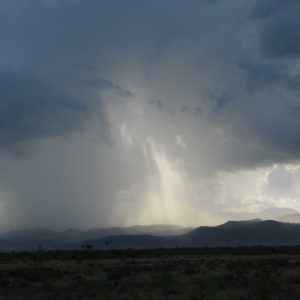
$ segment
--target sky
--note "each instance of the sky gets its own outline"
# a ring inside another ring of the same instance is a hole
[[[125,226],[136,224],[179,224],[185,226],[216,225],[228,220],[257,217],[277,218],[283,213],[300,211],[300,29],[300,2],[296,0],[53,0],[0,0],[0,230],[29,227],[78,228]]]

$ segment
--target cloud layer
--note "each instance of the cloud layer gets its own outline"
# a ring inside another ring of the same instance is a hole
[[[6,210],[3,215],[12,215],[2,226],[34,226],[38,225],[79,226],[93,226],[153,222],[206,224],[224,220],[226,213],[251,212],[273,206],[299,207],[294,194],[286,195],[283,187],[279,192],[273,183],[276,165],[298,165],[300,156],[300,87],[299,58],[300,52],[299,1],[255,0],[248,1],[144,0],[36,1],[0,0],[0,30],[3,46],[0,50],[0,143],[1,163],[0,176],[1,200]],[[233,186],[236,179],[240,190]],[[283,172],[285,178],[292,176]]]

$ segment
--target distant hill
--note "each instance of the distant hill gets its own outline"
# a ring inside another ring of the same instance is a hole
[[[214,227],[200,227],[178,236],[158,237],[147,235],[139,236],[111,236],[105,239],[91,240],[83,242],[89,244],[96,248],[105,249],[133,248],[186,247],[223,247],[228,246],[232,247],[239,246],[268,245],[300,245],[300,225],[289,224],[273,221],[264,221],[257,219],[246,221],[230,221],[222,225]]]
[[[58,233],[45,228],[33,228],[35,229],[16,230],[7,232],[0,234],[0,240],[4,239],[13,240],[43,240],[52,239],[56,238]]]
[[[258,218],[262,220],[278,220],[281,216],[289,214],[296,214],[300,212],[294,209],[283,207],[270,207],[260,211],[251,213],[249,212],[235,212],[237,213],[229,212],[223,213],[219,216],[223,219],[228,220],[240,221],[238,220],[249,220],[253,219]]]
[[[130,235],[134,236],[138,235],[173,236],[181,235],[191,230],[193,228],[186,228],[181,226],[175,225],[153,224],[155,225],[138,225],[126,227],[97,228],[85,230],[71,229],[59,232],[50,230],[45,228],[40,228],[10,231],[0,234],[0,251],[15,250],[36,250],[40,245],[45,249],[53,249],[67,247],[70,245],[79,245],[82,241],[103,239],[110,236],[121,236]]]
[[[268,221],[251,220],[249,221],[231,221],[216,227],[200,227],[182,236],[185,245],[193,247],[208,247],[231,246],[271,245],[300,245],[300,225],[283,223],[270,220]]]
[[[72,230],[61,232],[41,231],[39,230],[31,232],[25,231],[26,234],[22,235],[21,232],[12,232],[8,234],[4,234],[0,236],[0,251],[23,250],[37,250],[40,245],[44,249],[80,249],[87,245],[96,249],[123,249],[132,248],[136,249],[147,248],[197,247],[227,247],[265,245],[272,245],[276,246],[285,245],[300,245],[300,224],[295,224],[279,222],[270,220],[264,221],[257,219],[245,221],[230,221],[219,226],[211,227],[199,227],[182,234],[162,236],[160,230],[164,228],[164,232],[173,232],[177,228],[180,232],[181,228],[158,225],[142,227],[138,226],[122,228],[100,229],[95,229],[86,231]],[[158,234],[140,233],[144,230],[150,232],[156,231]],[[42,233],[46,233],[44,237]]]
[[[298,214],[288,214],[281,216],[278,220],[278,221],[288,223],[293,223],[300,224],[300,213],[296,213]]]

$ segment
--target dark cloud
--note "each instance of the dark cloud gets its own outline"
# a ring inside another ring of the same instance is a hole
[[[255,92],[255,90],[264,89],[269,89],[269,90],[278,85],[289,90],[296,92],[300,89],[300,76],[296,73],[290,72],[289,67],[285,64],[281,62],[273,62],[261,60],[253,60],[245,59],[238,62],[239,67],[247,73],[247,84],[250,92]]]
[[[197,106],[199,107],[194,108],[192,114],[193,112],[193,114],[195,118],[199,118],[202,114],[203,111],[202,110],[201,106]]]
[[[285,65],[278,63],[270,63],[262,61],[255,61],[247,59],[243,59],[243,61],[239,61],[238,66],[243,70],[247,71],[248,83],[249,91],[255,91],[256,89],[267,88],[271,88],[274,84],[281,83],[285,81],[287,76],[287,71]]]
[[[97,79],[91,79],[86,81],[87,83],[96,88],[100,90],[107,89],[111,89],[115,91],[122,97],[134,97],[133,93],[126,89],[118,85],[117,85],[110,80],[99,78],[95,78]]]
[[[198,118],[202,116],[203,111],[201,106],[193,107],[188,107],[185,105],[180,108],[180,112],[186,115],[196,117],[194,118]]]
[[[220,112],[224,110],[229,103],[233,100],[233,96],[231,92],[228,90],[229,91],[224,91],[221,95],[215,98],[216,102],[216,104],[214,110],[216,112]]]
[[[40,79],[20,74],[3,68],[0,72],[0,151],[11,152],[20,154],[26,149],[30,148],[31,144],[40,139],[67,135],[82,128],[88,114],[88,109],[84,104],[60,91]]]
[[[299,57],[300,53],[300,34],[299,30],[300,24],[300,13],[295,15],[292,10],[291,15],[286,15],[278,17],[274,20],[270,21],[270,24],[266,25],[262,34],[261,39],[261,45],[263,53],[268,57],[273,59],[286,58],[295,58]]]
[[[290,7],[298,4],[300,3],[296,0],[288,0],[284,1],[278,0],[260,0],[255,3],[255,4],[251,13],[253,17],[258,18],[267,18],[279,12],[281,12]]]
[[[195,0],[200,3],[211,4],[215,4],[217,2],[222,0]]]
[[[290,111],[291,115],[295,117],[296,119],[296,120],[300,122],[300,105],[293,105],[291,106],[290,107]]]
[[[160,110],[164,108],[164,104],[159,100],[151,100],[150,102],[149,100],[149,105],[152,106],[153,106]]]
[[[185,179],[212,178],[221,172],[234,172],[270,166],[276,163],[298,162],[300,158],[299,101],[300,74],[297,60],[299,56],[299,0],[200,1],[188,0],[143,0],[37,1],[2,0],[0,4],[0,33],[1,37],[0,62],[18,73],[2,68],[0,75],[0,151],[7,153],[22,153],[36,143],[36,152],[30,159],[16,160],[12,157],[0,156],[0,188],[16,197],[12,205],[20,212],[20,219],[31,220],[37,214],[42,221],[47,214],[50,224],[61,202],[68,212],[60,211],[60,222],[76,220],[77,224],[124,223],[128,212],[123,206],[131,207],[130,215],[139,215],[135,209],[148,205],[140,195],[143,191],[162,199],[157,190],[166,174],[187,186]],[[213,208],[198,200],[213,191],[208,187],[200,194],[195,192],[194,202],[202,207]],[[57,139],[79,131],[71,140]],[[226,197],[228,205],[239,197]],[[177,193],[190,198],[190,192]],[[112,147],[102,143],[103,137]],[[130,203],[132,195],[139,199]],[[167,179],[167,191],[172,190]]]
[[[300,5],[299,1],[295,0],[279,1],[281,0],[265,0],[263,1],[257,1],[252,12],[253,16],[261,20],[261,33],[260,44],[263,54],[270,59],[291,58],[295,58],[299,57],[300,51],[299,33]]]

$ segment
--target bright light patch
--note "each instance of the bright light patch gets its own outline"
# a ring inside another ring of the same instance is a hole
[[[170,160],[162,147],[156,144],[152,139],[147,139],[147,152],[151,159],[147,162],[154,164],[155,170],[157,172],[146,192],[145,199],[145,205],[143,210],[140,214],[139,219],[144,222],[147,220],[151,223],[162,223],[175,224],[182,220],[188,211],[187,209],[186,202],[189,198],[189,194],[185,186],[183,177],[181,173],[180,166],[178,162]]]

